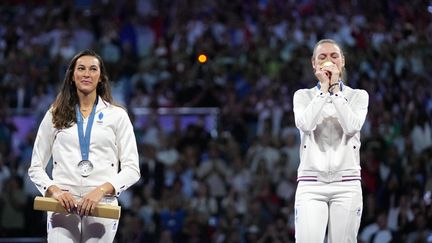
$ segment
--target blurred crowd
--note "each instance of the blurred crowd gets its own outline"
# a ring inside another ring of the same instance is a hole
[[[135,127],[139,149],[142,179],[119,198],[123,210],[117,237],[117,242],[190,242],[241,243],[294,242],[293,202],[296,185],[296,171],[299,161],[299,134],[295,126],[292,108],[293,93],[300,88],[313,87],[315,82],[310,60],[314,44],[321,38],[332,38],[342,45],[346,60],[346,81],[349,86],[367,90],[370,96],[368,116],[362,131],[361,161],[364,207],[358,242],[394,242],[415,243],[432,242],[432,68],[432,2],[417,0],[350,1],[278,0],[135,0],[131,1],[97,0],[54,1],[46,0],[3,0],[0,8],[0,237],[27,236],[46,236],[45,214],[32,210],[33,197],[39,194],[27,176],[35,134],[40,120],[54,99],[65,72],[66,66],[74,54],[83,49],[94,49],[102,56],[108,68],[115,99],[129,109],[131,118],[136,119],[132,108],[189,107],[216,107],[220,110],[217,136],[209,133],[201,123],[189,125],[185,130],[175,125],[173,131],[165,132],[157,122],[149,122]],[[29,114],[35,117],[34,127],[19,141],[13,138],[18,129],[12,117]],[[196,61],[199,54],[207,55],[208,61],[203,63]]]

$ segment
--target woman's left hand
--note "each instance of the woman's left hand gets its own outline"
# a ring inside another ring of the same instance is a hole
[[[81,216],[85,215],[86,216],[91,216],[93,213],[95,208],[101,200],[105,195],[104,191],[99,187],[96,187],[96,188],[82,198],[81,199],[78,203],[77,208],[77,213]]]

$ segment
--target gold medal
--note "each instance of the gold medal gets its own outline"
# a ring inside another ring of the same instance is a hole
[[[320,64],[320,68],[323,68],[324,67],[333,65],[333,63],[329,61],[327,61],[325,62]]]

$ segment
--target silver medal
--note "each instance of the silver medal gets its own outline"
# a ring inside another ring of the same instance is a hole
[[[78,166],[80,170],[81,176],[86,177],[91,174],[91,173],[93,170],[93,165],[91,161],[87,160],[83,160],[78,163]]]

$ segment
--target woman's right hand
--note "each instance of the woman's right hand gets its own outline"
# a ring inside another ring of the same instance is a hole
[[[70,192],[61,190],[58,186],[54,185],[53,185],[48,188],[46,196],[49,196],[56,199],[58,201],[59,201],[62,206],[70,213],[74,209],[77,207],[77,203],[75,199],[71,193]]]
[[[320,83],[322,93],[323,92],[327,94],[330,83],[330,76],[329,76],[327,71],[326,71],[321,68],[317,68],[314,73],[316,77],[319,81]]]

